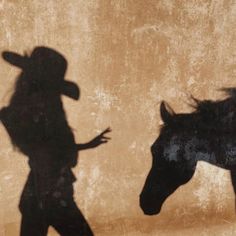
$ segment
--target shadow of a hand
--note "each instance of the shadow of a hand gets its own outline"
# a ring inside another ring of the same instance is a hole
[[[109,127],[100,134],[93,139],[88,143],[88,145],[90,148],[94,148],[100,145],[109,142],[107,141],[111,139],[111,138],[104,135],[106,134],[112,131],[111,130]]]

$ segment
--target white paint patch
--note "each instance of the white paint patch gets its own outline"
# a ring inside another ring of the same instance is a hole
[[[204,211],[208,211],[212,206],[213,198],[216,203],[217,208],[217,212],[218,211],[224,210],[227,205],[228,200],[231,196],[228,195],[228,191],[226,191],[229,177],[227,171],[211,165],[207,164],[203,162],[199,162],[198,165],[195,175],[197,176],[201,176],[201,178],[198,178],[199,183],[197,184],[193,193],[197,198],[198,201],[197,204],[199,208]]]
[[[5,180],[9,180],[13,178],[13,175],[8,175],[4,176],[4,178]]]
[[[190,76],[189,80],[187,81],[187,85],[190,86],[196,83],[194,76]]]
[[[95,189],[94,187],[93,189],[93,185],[96,183],[100,176],[100,168],[97,166],[95,166],[92,170],[90,176],[89,175],[88,188],[88,198],[92,200],[94,195]]]
[[[154,33],[152,32],[157,32],[159,31],[159,27],[158,25],[144,24],[143,26],[136,28],[133,30],[132,29],[131,36],[136,38],[137,40],[137,36],[139,39],[139,37],[144,35],[145,34]]]
[[[129,150],[133,153],[135,153],[137,148],[137,144],[135,140],[134,143],[133,141],[129,147]]]
[[[177,136],[173,136],[170,141],[169,145],[164,149],[164,156],[167,160],[172,161],[178,161],[178,153],[176,153],[180,150],[180,146],[179,141]]]
[[[141,113],[145,120],[148,120],[147,127],[149,130],[153,130],[158,128],[160,124],[157,123],[161,122],[163,122],[162,121],[158,119],[159,105],[160,101],[163,99],[159,93],[158,94],[159,89],[160,91],[158,82],[154,80],[152,83],[146,96],[138,98],[139,108],[140,113]]]
[[[173,11],[175,8],[175,2],[171,0],[167,0],[163,1],[160,1],[157,6],[159,8],[165,9],[168,13],[169,14],[171,15]]]
[[[111,108],[118,99],[116,96],[112,95],[107,91],[106,91],[102,88],[96,88],[95,91],[95,96],[91,96],[88,98],[92,100],[94,104],[99,105],[100,109],[104,111],[110,110]]]

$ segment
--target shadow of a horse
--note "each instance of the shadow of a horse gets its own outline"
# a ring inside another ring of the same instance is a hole
[[[195,171],[196,167],[198,161],[204,161],[230,171],[233,188],[236,194],[236,88],[224,88],[223,91],[227,93],[227,98],[223,100],[217,101],[206,100],[200,101],[194,98],[194,111],[191,113],[177,114],[164,102],[161,103],[160,110],[161,117],[164,123],[161,129],[159,137],[153,144],[151,148],[152,158],[152,166],[140,196],[140,205],[144,213],[148,215],[152,215],[160,213],[162,205],[169,196],[180,186],[188,182],[192,177]]]

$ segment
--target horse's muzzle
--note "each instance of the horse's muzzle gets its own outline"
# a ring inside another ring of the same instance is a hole
[[[140,206],[143,211],[145,215],[155,215],[160,213],[163,202],[159,202],[157,198],[154,199],[153,197],[147,195],[141,194],[140,197]]]

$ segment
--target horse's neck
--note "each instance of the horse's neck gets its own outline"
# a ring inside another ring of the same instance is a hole
[[[216,151],[212,145],[211,140],[208,140],[204,138],[203,139],[195,137],[193,137],[189,139],[184,146],[185,155],[185,159],[189,160],[190,159],[194,158],[197,161],[203,161],[215,164],[217,163]]]
[[[197,161],[203,161],[219,166],[223,167],[227,166],[231,166],[236,164],[236,139],[231,136],[230,136],[225,135],[220,137],[206,138],[199,138],[193,137],[191,138],[185,143],[184,148],[184,158],[185,160],[189,160],[193,158]]]

